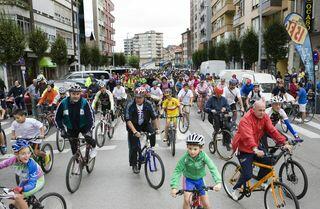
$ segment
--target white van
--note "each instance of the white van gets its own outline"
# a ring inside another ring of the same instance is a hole
[[[247,79],[248,78],[252,79],[253,76],[248,76],[254,74],[254,71],[250,70],[236,69],[227,69],[222,71],[218,74],[220,78],[224,78],[226,81],[227,82],[231,79],[233,74],[235,74],[237,78],[240,82],[245,78]]]
[[[202,62],[200,68],[200,73],[204,74],[204,75],[208,73],[211,75],[214,73],[216,74],[214,75],[219,75],[221,71],[222,71],[226,69],[226,64],[224,60],[210,60],[208,61]]]
[[[62,78],[64,79],[73,80],[73,81],[82,83],[84,84],[86,80],[89,76],[89,74],[93,74],[95,79],[100,80],[101,76],[101,75],[105,75],[104,76],[107,81],[110,79],[111,75],[109,72],[105,71],[75,71],[67,74]]]

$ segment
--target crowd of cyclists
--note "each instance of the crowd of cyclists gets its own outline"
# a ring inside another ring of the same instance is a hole
[[[228,115],[230,123],[226,128],[231,131],[231,121],[239,121],[233,137],[223,136],[223,144],[227,150],[233,150],[239,161],[243,171],[239,180],[233,189],[234,195],[252,176],[252,162],[257,161],[269,164],[268,160],[263,157],[268,146],[267,138],[273,138],[287,149],[291,149],[286,137],[275,128],[279,121],[283,121],[295,140],[300,141],[299,136],[290,123],[286,112],[282,107],[283,103],[288,102],[288,94],[291,94],[298,105],[304,123],[307,102],[314,102],[314,88],[305,77],[293,75],[289,86],[281,77],[277,77],[277,84],[272,91],[272,97],[270,101],[266,101],[260,85],[248,79],[239,80],[235,74],[230,78],[219,78],[213,75],[181,70],[151,71],[136,70],[122,75],[114,74],[108,81],[103,77],[97,79],[90,75],[85,82],[86,90],[86,99],[82,96],[83,90],[79,84],[72,84],[68,89],[64,87],[56,88],[53,80],[47,81],[43,75],[39,75],[25,90],[18,80],[6,95],[1,91],[1,120],[6,118],[8,107],[4,101],[12,96],[17,109],[12,113],[14,120],[11,124],[14,156],[1,162],[0,169],[13,165],[17,174],[23,177],[21,183],[12,190],[18,194],[15,200],[15,206],[20,209],[26,209],[27,206],[23,198],[36,193],[43,187],[44,179],[41,169],[30,157],[29,145],[34,147],[36,155],[42,157],[47,164],[48,156],[40,150],[36,142],[30,140],[36,137],[44,138],[44,126],[37,119],[40,112],[47,108],[55,112],[55,123],[63,138],[78,138],[80,133],[84,136],[86,142],[91,146],[90,157],[93,158],[97,156],[96,142],[92,134],[95,124],[95,115],[100,107],[103,117],[109,110],[114,121],[116,108],[122,107],[128,135],[129,153],[129,164],[135,174],[139,173],[137,162],[137,151],[141,132],[154,133],[151,139],[151,148],[156,145],[156,134],[160,134],[160,118],[166,118],[163,142],[167,141],[170,118],[174,118],[174,125],[177,129],[177,118],[183,114],[187,116],[187,121],[185,125],[189,126],[192,121],[189,116],[194,105],[199,115],[203,113],[208,114],[208,120],[213,126],[214,132],[218,132],[221,127],[220,118]],[[221,187],[221,177],[218,170],[212,161],[204,152],[204,136],[193,132],[186,139],[187,151],[178,163],[171,180],[172,195],[177,196],[179,179],[182,174],[186,177],[184,181],[186,190],[199,189],[204,208],[210,208],[207,197],[203,189],[204,183],[202,179],[205,175],[204,165],[208,166],[214,180],[217,184],[213,190],[219,191]],[[26,117],[24,97],[25,93],[29,95],[31,101],[33,117]],[[4,142],[3,135],[0,134],[0,149],[6,152],[8,148]],[[183,208],[189,208],[188,202],[191,193],[186,191]],[[72,154],[76,153],[77,141],[70,140]],[[263,177],[268,171],[261,169],[259,173],[259,178]],[[242,117],[241,113],[248,112]],[[233,199],[237,200],[236,194]]]

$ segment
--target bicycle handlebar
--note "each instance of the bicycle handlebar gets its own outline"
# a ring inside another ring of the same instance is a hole
[[[178,190],[178,193],[177,191],[176,195],[181,195],[185,193],[183,192],[188,192],[195,193],[200,191],[198,189],[188,190],[180,189],[182,190]],[[208,187],[204,187],[202,188],[206,191],[212,190],[213,191],[214,190],[214,186],[206,186]]]

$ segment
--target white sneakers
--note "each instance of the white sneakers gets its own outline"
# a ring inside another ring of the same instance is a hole
[[[90,158],[95,158],[97,155],[97,149],[96,148],[92,148],[90,151],[89,156],[90,154]]]

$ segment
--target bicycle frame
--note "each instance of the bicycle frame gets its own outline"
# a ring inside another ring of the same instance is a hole
[[[82,167],[88,164],[89,156],[88,158],[89,154],[89,151],[88,146],[90,146],[90,145],[86,143],[84,138],[69,138],[69,141],[76,140],[77,140],[77,150],[75,154],[76,156],[77,154],[79,161],[80,159],[81,163],[83,163]],[[81,151],[81,147],[83,147],[86,146],[85,153],[85,155],[83,155]]]
[[[141,155],[140,157],[139,155],[139,160],[142,155],[145,160],[144,163],[145,164],[151,160],[151,153],[155,151],[151,149],[150,141],[149,137],[152,135],[148,133],[146,134],[145,134],[147,138],[146,137],[146,142],[142,149],[141,150],[141,145],[139,140],[139,147],[141,151]],[[149,169],[152,173],[153,172],[157,171],[157,167],[155,159],[155,157],[153,157],[153,161],[154,167],[153,169],[151,163],[147,163],[149,164]],[[143,164],[142,162],[139,163]]]

